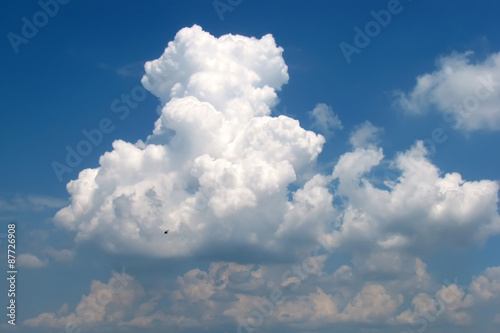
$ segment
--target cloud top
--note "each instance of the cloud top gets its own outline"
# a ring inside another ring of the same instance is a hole
[[[231,35],[215,38],[197,26],[180,30],[159,59],[146,63],[146,73],[142,80],[144,86],[159,98],[162,104],[162,111],[148,140],[134,144],[118,140],[113,143],[113,150],[100,157],[99,168],[83,170],[77,179],[67,185],[72,204],[56,213],[56,222],[75,231],[77,241],[97,240],[109,252],[141,254],[162,257],[176,257],[189,255],[223,257],[239,252],[262,257],[286,257],[290,238],[305,224],[322,225],[323,220],[313,221],[307,217],[327,209],[329,197],[312,196],[311,206],[304,206],[304,200],[311,200],[307,193],[310,187],[303,188],[304,194],[288,200],[288,186],[315,161],[325,141],[323,136],[302,129],[298,121],[284,116],[269,117],[270,109],[277,101],[276,91],[288,80],[287,68],[282,57],[283,48],[278,47],[270,34],[260,39]],[[313,240],[322,229],[313,227],[305,239]],[[301,222],[290,223],[285,216],[303,215]],[[168,235],[163,234],[164,229],[171,229]],[[316,185],[311,185],[309,190],[316,191]],[[321,181],[313,180],[321,188]]]

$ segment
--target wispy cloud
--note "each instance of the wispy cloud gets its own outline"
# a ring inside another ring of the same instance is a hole
[[[318,103],[313,110],[308,112],[309,117],[313,120],[313,127],[323,134],[328,137],[333,135],[334,131],[342,129],[343,127],[339,118],[333,111],[331,107],[323,103]]]
[[[47,265],[48,264],[48,260],[42,260],[40,259],[35,255],[28,253],[23,253],[25,254],[20,254],[17,258],[17,265],[21,268],[41,268]]]
[[[144,61],[139,61],[133,63],[127,64],[118,68],[116,71],[117,74],[124,77],[141,77],[144,73]]]
[[[47,196],[31,195],[25,195],[15,194],[11,196],[3,195],[4,198],[0,198],[0,211],[9,212],[36,211],[40,211],[48,209],[55,209],[60,208],[67,204],[67,201],[52,197]]]

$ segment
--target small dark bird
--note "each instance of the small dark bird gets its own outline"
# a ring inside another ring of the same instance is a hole
[[[167,229],[164,233],[164,234],[168,234],[169,229],[168,231]]]

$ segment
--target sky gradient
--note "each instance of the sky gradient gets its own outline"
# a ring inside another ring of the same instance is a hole
[[[16,326],[1,321],[1,331],[34,332],[309,332],[497,332],[500,324],[500,218],[498,206],[500,147],[500,39],[497,1],[458,3],[450,1],[310,1],[306,3],[278,1],[137,1],[119,2],[45,0],[1,4],[2,51],[4,81],[2,85],[0,142],[3,159],[0,175],[0,246],[6,254],[8,225],[16,222],[17,292]],[[4,279],[2,304],[8,305],[8,285]],[[0,267],[7,272],[6,257]]]

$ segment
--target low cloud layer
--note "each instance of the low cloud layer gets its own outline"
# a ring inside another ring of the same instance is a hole
[[[177,277],[177,282],[168,289],[158,287],[147,290],[134,278],[127,274],[114,272],[108,282],[92,281],[89,293],[84,294],[74,308],[64,304],[57,312],[46,312],[23,322],[26,327],[38,328],[91,330],[97,327],[105,328],[118,327],[123,331],[150,330],[154,331],[166,326],[174,330],[192,332],[203,330],[215,331],[222,326],[237,332],[271,331],[277,327],[293,332],[312,330],[323,332],[331,331],[333,325],[340,326],[349,331],[367,324],[384,327],[384,331],[397,332],[432,327],[431,332],[445,324],[452,325],[458,332],[466,331],[473,324],[479,322],[492,324],[497,316],[496,310],[500,304],[500,267],[490,267],[473,278],[469,284],[462,286],[455,283],[435,283],[426,272],[426,264],[417,258],[412,265],[401,265],[396,268],[397,274],[393,279],[367,281],[362,276],[361,266],[342,266],[329,275],[320,268],[305,275],[293,275],[294,282],[284,281],[283,273],[290,267],[281,266],[241,265],[233,263],[214,262],[206,270],[193,269]]]

